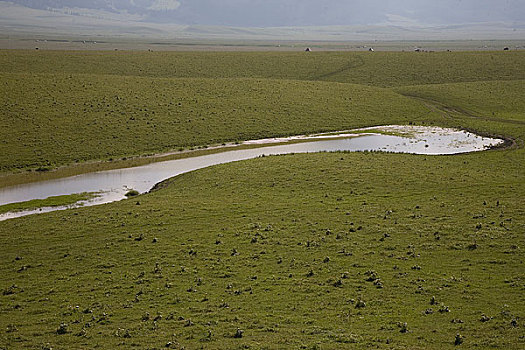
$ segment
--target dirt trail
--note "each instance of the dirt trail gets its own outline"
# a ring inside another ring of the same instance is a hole
[[[310,79],[315,81],[319,80],[324,80],[337,75],[346,71],[360,67],[364,65],[365,63],[362,57],[358,56],[357,56],[345,65],[338,69],[334,71],[315,76]]]
[[[450,106],[438,101],[406,93],[399,93],[402,95],[422,102],[428,107],[432,110],[438,112],[445,112],[448,117],[454,118],[454,114],[457,114],[475,119],[483,120],[488,121],[492,121],[506,123],[510,124],[525,125],[525,121],[498,118],[494,117],[482,116],[478,115],[471,111],[466,110],[458,107],[454,107]]]

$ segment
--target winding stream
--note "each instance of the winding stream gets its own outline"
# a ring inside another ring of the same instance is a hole
[[[159,162],[137,167],[89,173],[70,177],[12,186],[0,189],[0,205],[75,193],[90,192],[99,192],[99,196],[92,200],[62,207],[49,207],[32,210],[0,214],[0,221],[30,214],[67,209],[73,207],[103,204],[124,199],[127,191],[133,188],[141,193],[149,191],[156,183],[174,176],[213,165],[254,158],[264,155],[319,152],[346,151],[376,151],[436,155],[451,154],[481,151],[505,142],[502,140],[483,137],[463,131],[433,127],[409,126],[384,126],[337,133],[246,141],[241,145],[260,145],[260,147],[247,149],[236,149],[230,145],[226,147],[224,152],[213,154]]]

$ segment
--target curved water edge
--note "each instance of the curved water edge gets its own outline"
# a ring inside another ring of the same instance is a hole
[[[347,151],[376,151],[433,155],[453,154],[480,151],[504,144],[504,140],[480,136],[466,131],[436,127],[390,125],[386,126],[365,128],[339,132],[245,141],[239,144],[259,147],[244,149],[236,149],[231,145],[224,146],[224,152],[159,162],[136,167],[94,172],[63,178],[12,186],[0,189],[0,205],[75,193],[90,192],[98,192],[97,198],[62,207],[50,207],[0,214],[0,221],[25,215],[107,203],[124,199],[127,191],[133,189],[143,193],[149,191],[158,183],[174,176],[213,165],[254,158],[264,155],[274,155],[296,153]]]

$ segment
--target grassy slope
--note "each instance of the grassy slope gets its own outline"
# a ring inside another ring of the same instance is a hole
[[[525,52],[444,52],[424,53],[402,52],[294,52],[288,53],[276,52],[87,52],[41,51],[43,52],[0,50],[0,71],[5,72],[52,73],[58,72],[69,73],[83,73],[158,77],[227,78],[270,78],[300,80],[327,80],[387,87],[418,84],[494,80],[525,79],[525,68],[522,63],[525,58]]]
[[[13,295],[2,296],[2,331],[14,324],[19,331],[0,333],[2,343],[18,348],[31,348],[49,342],[56,348],[115,347],[161,348],[169,341],[191,348],[240,348],[245,345],[255,348],[297,347],[319,344],[328,349],[353,346],[391,348],[417,347],[437,349],[451,345],[457,332],[465,336],[465,347],[520,348],[525,306],[523,276],[524,185],[521,165],[501,159],[504,151],[448,157],[432,157],[383,154],[320,154],[272,157],[211,168],[177,177],[163,190],[133,200],[108,205],[8,221],[1,224],[2,284],[6,291],[16,283]],[[366,280],[368,270],[374,270],[384,286],[381,290]],[[429,305],[432,295],[451,310],[440,314],[441,305]],[[55,332],[64,321],[70,333],[58,336]],[[400,333],[398,322],[408,322],[409,333]],[[232,337],[238,327],[246,332],[241,340]],[[366,301],[366,308],[355,309],[356,300]],[[509,325],[512,319],[520,320],[519,329]],[[494,318],[484,323],[480,321],[483,314]],[[152,321],[159,313],[163,319]],[[341,279],[342,287],[333,285]],[[456,318],[465,323],[451,323]]]
[[[441,157],[364,153],[294,155],[258,159],[199,170],[173,179],[163,190],[120,203],[23,218],[0,223],[1,287],[5,295],[0,295],[0,346],[18,348],[34,348],[49,343],[55,348],[146,348],[163,348],[168,341],[190,348],[282,348],[423,348],[452,347],[457,332],[466,337],[462,348],[522,349],[525,312],[523,255],[525,222],[524,148],[505,150]],[[491,82],[404,87],[395,91],[425,99],[437,112],[426,115],[428,122],[508,135],[521,144],[525,136],[522,82]],[[367,280],[369,270],[374,270],[384,287],[379,289]],[[67,323],[68,334],[55,334],[61,322]],[[407,322],[409,332],[401,333],[397,323]],[[243,339],[232,338],[237,328],[244,329]],[[354,304],[361,298],[367,307],[357,309]],[[442,302],[451,312],[439,313]],[[435,296],[439,305],[430,305],[431,296]],[[481,323],[482,314],[492,319]],[[517,329],[510,324],[513,319],[518,321]],[[425,316],[424,311],[431,308],[433,313]]]
[[[525,101],[523,98],[525,80],[517,80],[513,81],[490,81],[471,83],[443,84],[431,86],[419,86],[399,88],[395,90],[406,95],[437,102],[453,109],[456,108],[475,119],[499,121],[503,121],[512,124],[519,124],[523,125],[525,122]]]
[[[330,130],[381,123],[423,122],[426,110],[414,100],[410,102],[390,91],[347,85],[300,82],[295,80],[325,80],[384,87],[489,80],[525,79],[524,52],[402,53],[303,53],[245,53],[103,52],[54,52],[0,51],[1,92],[4,96],[0,122],[0,173],[40,167],[53,168],[61,165],[92,160],[107,160],[233,140]]]
[[[165,151],[186,147],[250,139],[337,130],[387,123],[405,123],[417,119],[428,112],[421,103],[406,98],[386,89],[346,84],[260,79],[199,79],[195,78],[171,79],[105,75],[0,73],[6,97],[3,102],[2,123],[0,130],[0,171],[7,172],[14,170],[42,166],[54,166],[96,159],[105,159]]]

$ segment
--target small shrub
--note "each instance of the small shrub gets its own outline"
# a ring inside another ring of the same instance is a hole
[[[458,333],[457,335],[456,333],[454,345],[456,345],[457,346],[462,344],[464,339],[464,337]]]
[[[445,305],[442,303],[439,310],[440,313],[446,313],[450,312],[450,311],[449,307]]]
[[[20,292],[24,291],[15,284],[14,284],[9,287],[4,289],[2,292],[3,295],[5,296],[14,294]]]
[[[358,300],[355,306],[355,308],[364,308],[366,307],[366,303],[362,300]]]
[[[337,281],[333,283],[333,286],[336,287],[342,287],[343,285],[343,283],[341,279],[338,279]]]
[[[480,319],[481,322],[487,322],[491,320],[491,318],[487,316],[484,314],[483,314]]]
[[[476,250],[478,247],[477,243],[472,243],[474,244],[471,244],[466,248],[471,251],[473,250]]]
[[[237,329],[235,335],[234,333],[234,338],[241,338],[243,337],[243,333],[244,331],[238,328]]]
[[[406,322],[402,322],[404,323],[399,323],[400,331],[402,333],[407,333],[408,331],[408,327]]]
[[[379,278],[376,272],[372,270],[369,270],[365,272],[365,275],[369,277],[365,279],[369,282],[373,282],[378,279],[380,279]]]
[[[68,324],[66,323],[61,323],[58,329],[57,329],[56,333],[60,335],[68,333]]]
[[[124,195],[129,198],[132,197],[136,196],[140,194],[137,190],[131,190],[129,191]]]

